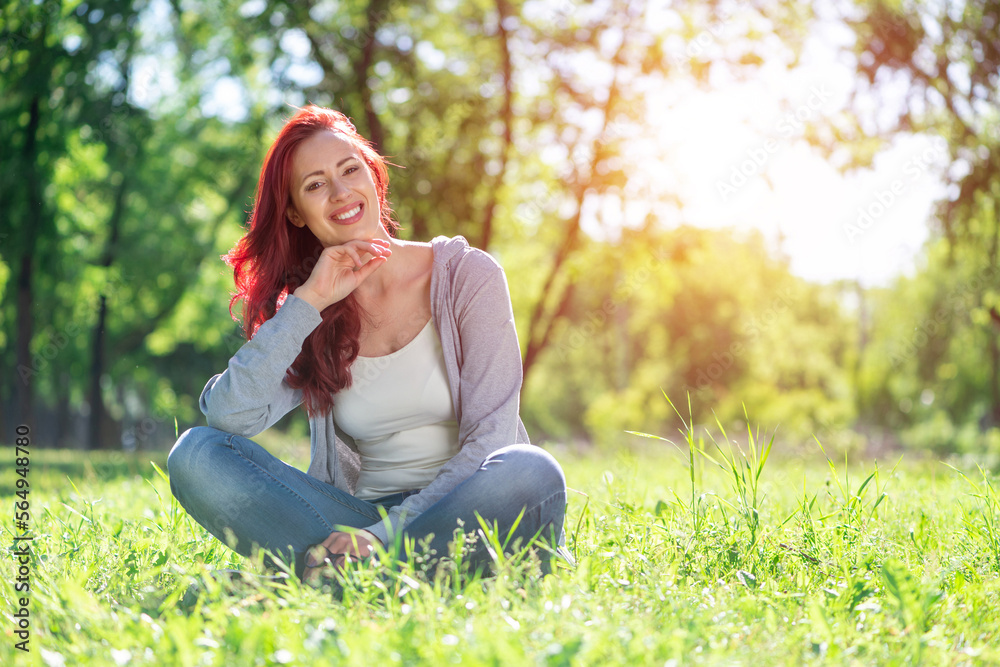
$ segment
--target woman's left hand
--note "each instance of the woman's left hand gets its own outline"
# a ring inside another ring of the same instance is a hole
[[[370,557],[375,551],[372,541],[368,538],[370,534],[365,531],[354,533],[335,531],[328,536],[324,541],[310,548],[307,553],[304,581],[313,581],[325,564],[330,563],[340,572],[349,560],[359,560]]]

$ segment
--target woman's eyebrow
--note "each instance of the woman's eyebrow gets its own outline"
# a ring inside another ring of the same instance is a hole
[[[312,172],[311,172],[302,177],[301,181],[304,181],[309,178],[315,175],[322,175],[324,170],[317,170]],[[336,166],[338,168],[346,162],[351,160],[355,160],[359,159],[355,156],[350,156],[345,158],[338,162]]]

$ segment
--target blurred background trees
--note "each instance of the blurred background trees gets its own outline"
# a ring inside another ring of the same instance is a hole
[[[869,164],[876,149],[899,136],[914,133],[929,135],[945,147],[943,178],[947,192],[931,221],[932,233],[915,277],[901,279],[890,289],[868,294],[857,390],[861,419],[914,447],[938,451],[1000,452],[1000,232],[1000,59],[1000,4],[987,0],[956,4],[858,3],[847,20],[857,37],[851,53],[857,77],[852,114],[841,115],[828,136],[837,138],[824,146],[831,155],[838,147],[851,149],[847,167]]]
[[[627,429],[666,433],[677,423],[663,393],[682,405],[689,393],[697,421],[737,421],[744,415],[778,430],[787,446],[809,442],[813,433],[834,444],[899,444],[942,451],[1000,451],[1000,358],[998,316],[997,8],[986,2],[937,7],[847,2],[836,11],[855,38],[843,53],[856,76],[850,112],[818,120],[808,138],[843,170],[863,168],[898,135],[929,134],[947,142],[948,198],[940,204],[918,271],[887,286],[869,289],[853,282],[811,283],[795,275],[780,248],[759,234],[690,225],[680,173],[637,171],[637,154],[649,133],[651,92],[752,78],[779,53],[784,66],[794,68],[816,18],[804,3],[600,2],[485,0],[295,2],[178,0],[66,2],[4,2],[0,11],[0,226],[0,432],[8,439],[18,423],[32,422],[38,444],[93,448],[161,447],[173,442],[174,430],[198,423],[197,397],[208,376],[221,370],[242,342],[227,310],[232,275],[219,259],[241,234],[264,150],[294,106],[312,102],[343,110],[393,163],[391,197],[405,239],[460,234],[494,254],[508,271],[524,356],[523,414],[534,439],[621,444]],[[305,419],[298,413],[279,426],[302,433]]]

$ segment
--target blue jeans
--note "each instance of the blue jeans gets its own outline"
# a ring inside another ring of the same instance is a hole
[[[252,440],[208,427],[195,427],[183,433],[169,454],[168,464],[171,492],[200,525],[242,555],[249,557],[258,546],[283,557],[301,577],[307,549],[343,527],[364,528],[381,521],[380,509],[397,505],[415,491],[398,493],[371,501],[359,499],[279,460]],[[524,545],[537,535],[552,547],[563,543],[563,524],[566,505],[566,486],[562,470],[551,455],[535,445],[513,445],[500,449],[484,460],[478,470],[408,524],[402,532],[402,545],[411,540],[427,547],[425,554],[432,562],[447,554],[457,528],[474,535],[480,526],[477,514],[497,528],[501,542],[510,535],[509,546]],[[486,568],[492,559],[480,538],[465,552],[463,559],[476,569]],[[386,545],[394,557],[403,558],[402,552],[392,553],[393,545]],[[513,533],[511,528],[524,512]]]

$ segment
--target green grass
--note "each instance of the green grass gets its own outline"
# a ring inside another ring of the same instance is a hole
[[[986,470],[959,471],[937,462],[835,463],[816,445],[806,458],[789,458],[751,430],[738,446],[715,429],[714,438],[682,434],[679,448],[657,440],[641,440],[630,450],[578,454],[556,451],[572,488],[567,524],[568,546],[578,559],[577,569],[542,578],[531,559],[509,560],[492,579],[467,581],[408,572],[387,579],[366,568],[354,574],[339,602],[327,592],[297,585],[219,584],[209,574],[214,569],[249,566],[187,517],[150,461],[163,469],[165,456],[33,450],[30,477],[35,560],[32,566],[30,655],[14,651],[12,558],[0,586],[4,600],[0,664],[52,665],[489,664],[515,665],[638,664],[1000,664],[1000,555],[998,485]],[[6,462],[0,474],[4,546],[10,546],[16,472]],[[304,465],[302,443],[284,444],[282,452],[293,463]],[[201,597],[184,593],[197,581]]]

